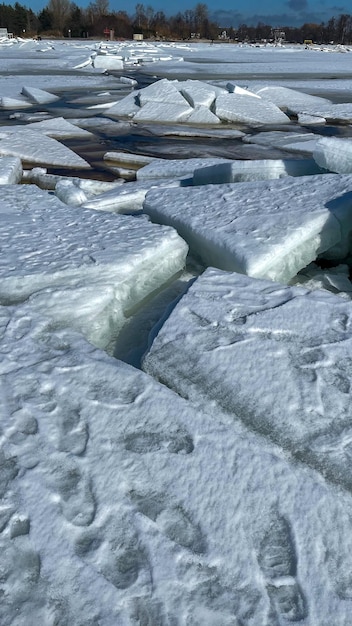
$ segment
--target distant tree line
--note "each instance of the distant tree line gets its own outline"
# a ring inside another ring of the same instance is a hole
[[[69,0],[49,0],[48,4],[37,14],[17,2],[13,5],[0,4],[0,26],[5,27],[16,36],[60,36],[76,38],[86,37],[101,38],[110,38],[110,31],[114,39],[131,39],[134,33],[140,33],[145,38],[182,40],[192,38],[217,40],[221,32],[227,40],[256,42],[273,40],[274,29],[270,24],[258,23],[255,27],[244,24],[235,29],[231,24],[220,27],[210,19],[207,5],[199,2],[194,8],[167,18],[163,11],[156,11],[149,5],[137,3],[133,14],[129,15],[124,11],[115,11],[110,9],[108,0],[96,0],[83,9]],[[322,44],[333,43],[350,44],[352,41],[352,15],[343,14],[332,18],[326,23],[317,24],[313,23],[304,24],[300,27],[281,26],[280,30],[284,31],[287,42],[302,43],[307,40]]]

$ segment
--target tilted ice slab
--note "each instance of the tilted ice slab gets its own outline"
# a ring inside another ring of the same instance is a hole
[[[254,126],[260,126],[268,124],[285,124],[290,122],[289,118],[275,105],[272,103],[245,95],[233,93],[220,95],[216,98],[215,105],[215,114],[221,119],[226,121],[243,123]]]
[[[269,160],[235,161],[231,163],[222,163],[215,165],[202,168],[195,170],[193,177],[193,185],[220,184],[236,182],[243,182],[259,180],[276,179],[288,176],[298,176],[311,175],[321,173],[321,170],[313,159],[275,159]]]
[[[352,171],[352,140],[348,139],[343,139],[331,137],[323,137],[325,138],[320,138],[316,145],[313,155],[316,162],[322,167],[333,172],[344,174],[351,173]]]
[[[17,157],[0,157],[0,184],[16,184],[20,182],[22,177],[23,170],[22,169],[22,164],[21,160]]]
[[[83,169],[89,169],[90,165],[85,160],[68,148],[54,139],[45,135],[41,132],[35,131],[25,128],[12,132],[6,129],[6,133],[0,132],[0,156],[17,156],[26,162],[47,165],[53,165],[66,168]]]
[[[112,295],[110,300],[111,334],[121,327],[124,321],[122,314],[126,314],[149,294],[166,282],[184,267],[188,247],[172,228],[155,226],[146,220],[66,206],[54,196],[29,185],[2,185],[0,189],[0,213],[2,228],[0,232],[0,242],[4,258],[1,265],[0,278],[0,301],[4,303],[19,301],[47,288],[67,291],[62,300],[69,309],[69,302],[75,309],[79,306],[74,289],[84,287],[86,295],[81,302],[82,315],[90,316],[89,302],[91,295],[86,287],[109,288]],[[105,322],[103,318],[100,346],[106,345]],[[61,322],[60,300],[57,321]]]
[[[116,104],[112,106],[104,112],[104,115],[115,118],[126,117],[133,117],[136,113],[140,111],[140,107],[137,100],[137,92],[132,92],[123,98]]]
[[[59,97],[53,94],[41,89],[25,86],[22,89],[22,94],[29,99],[32,103],[37,104],[41,104],[39,105],[50,103],[59,100]]]
[[[276,85],[251,85],[251,90],[263,99],[273,103],[280,108],[289,110],[291,112],[296,113],[302,110],[302,108],[309,110],[310,107],[331,106],[331,102],[327,99],[320,97],[307,94],[289,88]]]
[[[137,180],[143,180],[165,178],[191,178],[193,175],[195,170],[208,165],[211,166],[219,163],[232,162],[230,159],[212,158],[190,158],[188,159],[155,159],[148,165],[139,169],[137,172]]]
[[[47,136],[56,139],[77,138],[87,138],[92,137],[92,133],[75,125],[62,117],[59,117],[30,123],[25,126],[21,125],[12,125],[9,129],[11,133],[26,130],[40,132]]]
[[[176,81],[173,83],[186,99],[192,107],[203,106],[210,108],[218,94],[222,93],[226,93],[226,90],[206,83],[201,81],[193,80],[187,80],[185,81]]]
[[[185,104],[151,101],[147,102],[138,112],[134,114],[133,119],[135,121],[141,122],[146,121],[154,121],[164,123],[174,123],[186,121],[193,112],[195,110],[187,104],[186,100],[183,99]]]
[[[352,176],[327,174],[314,176],[248,183],[241,183],[148,191],[143,209],[153,221],[173,226],[207,265],[213,265],[221,269],[240,272],[255,277],[287,282],[321,253],[331,249],[331,256],[342,258],[347,257],[352,223],[352,207],[351,194]]]
[[[216,124],[220,124],[221,120],[213,113],[206,107],[201,105],[198,105],[186,120],[186,124],[206,124],[211,125]]]
[[[286,149],[286,145],[296,143],[308,142],[312,140],[318,141],[319,137],[313,133],[303,132],[304,131],[299,132],[275,131],[268,131],[264,132],[262,131],[255,134],[247,134],[242,137],[242,141],[245,143],[255,144]]]
[[[249,431],[211,403],[201,411],[140,371],[103,354],[71,331],[54,331],[51,322],[37,314],[30,303],[16,307],[0,307],[2,403],[0,458],[1,480],[1,585],[4,592],[0,608],[1,624],[28,624],[28,616],[36,624],[65,623],[88,626],[134,626],[138,624],[202,624],[227,626],[300,622],[304,626],[331,624],[348,625],[350,617],[352,550],[352,505],[349,493],[339,493],[308,468],[292,465],[276,446]]]
[[[172,82],[166,79],[162,79],[146,87],[138,92],[138,100],[141,107],[143,107],[148,103],[154,102],[155,103],[167,103],[171,105],[177,105],[184,106],[190,104],[188,102]]]
[[[347,489],[352,491],[351,444],[352,303],[330,293],[322,291],[311,291],[297,287],[288,287],[266,281],[259,281],[239,274],[223,272],[210,268],[195,282],[173,311],[155,339],[144,361],[144,369],[169,387],[205,408],[211,405],[213,414],[217,415],[217,407],[289,451],[293,457],[315,468],[330,480]]]
[[[27,99],[23,98],[23,99],[11,97],[9,96],[4,96],[0,97],[0,108],[5,109],[9,109],[28,108],[34,106],[32,105],[34,104]]]
[[[352,103],[343,103],[339,104],[313,105],[309,107],[303,106],[299,109],[297,107],[297,113],[303,113],[325,118],[327,121],[336,122],[348,123],[352,123]]]

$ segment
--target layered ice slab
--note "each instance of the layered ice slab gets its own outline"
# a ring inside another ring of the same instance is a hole
[[[231,163],[223,163],[198,169],[194,171],[193,180],[193,185],[219,184],[237,182],[245,182],[259,180],[278,179],[287,176],[296,176],[311,175],[321,173],[321,170],[313,159],[264,159],[247,161],[236,160]]]
[[[0,184],[15,184],[20,182],[23,174],[22,164],[21,160],[17,157],[0,157]]]
[[[1,530],[1,589],[0,620],[2,625],[37,624],[70,624],[89,626],[183,625],[232,626],[274,625],[298,622],[303,626],[348,625],[351,613],[352,527],[352,504],[350,494],[338,492],[308,468],[292,464],[274,444],[254,434],[209,402],[204,412],[138,370],[105,355],[69,330],[55,330],[47,318],[37,315],[29,303],[14,307],[0,307],[0,326],[2,401],[0,456]],[[192,336],[192,363],[198,348]]]
[[[189,244],[192,251],[199,255],[207,265],[213,265],[221,269],[240,272],[255,277],[287,282],[320,254],[326,251],[335,258],[344,258],[349,252],[349,242],[352,225],[352,205],[351,194],[352,176],[344,175],[325,174],[313,176],[267,181],[181,188],[149,191],[144,202],[144,210],[153,221],[173,226]]]
[[[218,96],[215,103],[215,113],[221,120],[246,124],[254,126],[262,126],[268,124],[288,124],[290,120],[276,105],[271,102],[241,94],[235,93],[226,93]]]
[[[40,130],[33,130],[21,127],[13,132],[6,127],[5,131],[0,133],[0,156],[16,156],[28,163],[77,169],[90,169],[90,165],[82,158],[77,154],[51,137],[47,136]]]
[[[313,153],[313,156],[318,165],[333,172],[344,174],[352,172],[352,141],[349,139],[344,139],[324,137],[318,140]]]
[[[273,441],[286,450],[295,458],[317,469],[327,478],[348,490],[352,491],[351,446],[352,303],[330,293],[286,286],[209,268],[192,286],[173,311],[155,339],[144,361],[144,370],[171,388],[205,408],[211,406],[214,415],[220,410],[243,422],[250,428]]]
[[[5,303],[18,302],[40,292],[42,296],[36,302],[38,306],[52,315],[59,325],[66,325],[75,320],[75,327],[81,330],[99,347],[105,347],[122,326],[129,311],[155,290],[159,288],[183,268],[188,248],[185,242],[179,237],[174,229],[153,225],[144,218],[140,219],[67,206],[54,196],[31,185],[2,185],[0,189],[0,215],[1,221],[0,240],[3,257],[0,273],[0,302]],[[101,314],[91,324],[92,306],[97,307]]]

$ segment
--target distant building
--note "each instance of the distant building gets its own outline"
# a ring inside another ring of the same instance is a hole
[[[142,41],[143,39],[143,34],[141,33],[134,33],[133,36],[133,40],[136,41]]]
[[[0,27],[0,38],[13,38],[13,34],[8,32],[7,29],[8,28]]]

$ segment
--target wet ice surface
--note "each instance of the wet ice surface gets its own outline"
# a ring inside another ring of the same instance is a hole
[[[28,626],[29,616],[33,624],[93,626],[285,626],[295,621],[303,626],[350,626],[352,587],[351,411],[350,407],[351,333],[350,230],[351,201],[350,52],[209,45],[16,40],[0,43],[0,238],[2,242],[0,324],[1,345],[0,494],[0,625]],[[236,255],[242,272],[270,261],[269,278],[280,278],[281,284],[203,266]],[[181,215],[186,226],[181,235],[191,243],[202,230],[203,245],[194,251],[204,259],[187,257],[187,244],[168,223],[167,213]],[[259,127],[250,90],[271,93],[270,114]],[[224,97],[232,112],[239,105],[240,123],[214,120],[216,99]],[[178,124],[179,111],[165,106],[170,99],[190,115]],[[152,224],[142,212],[163,214],[162,225]],[[229,225],[237,235],[228,242],[222,236]],[[219,250],[207,259],[210,238]],[[161,115],[153,121],[155,102]],[[248,99],[251,114],[243,119]]]

